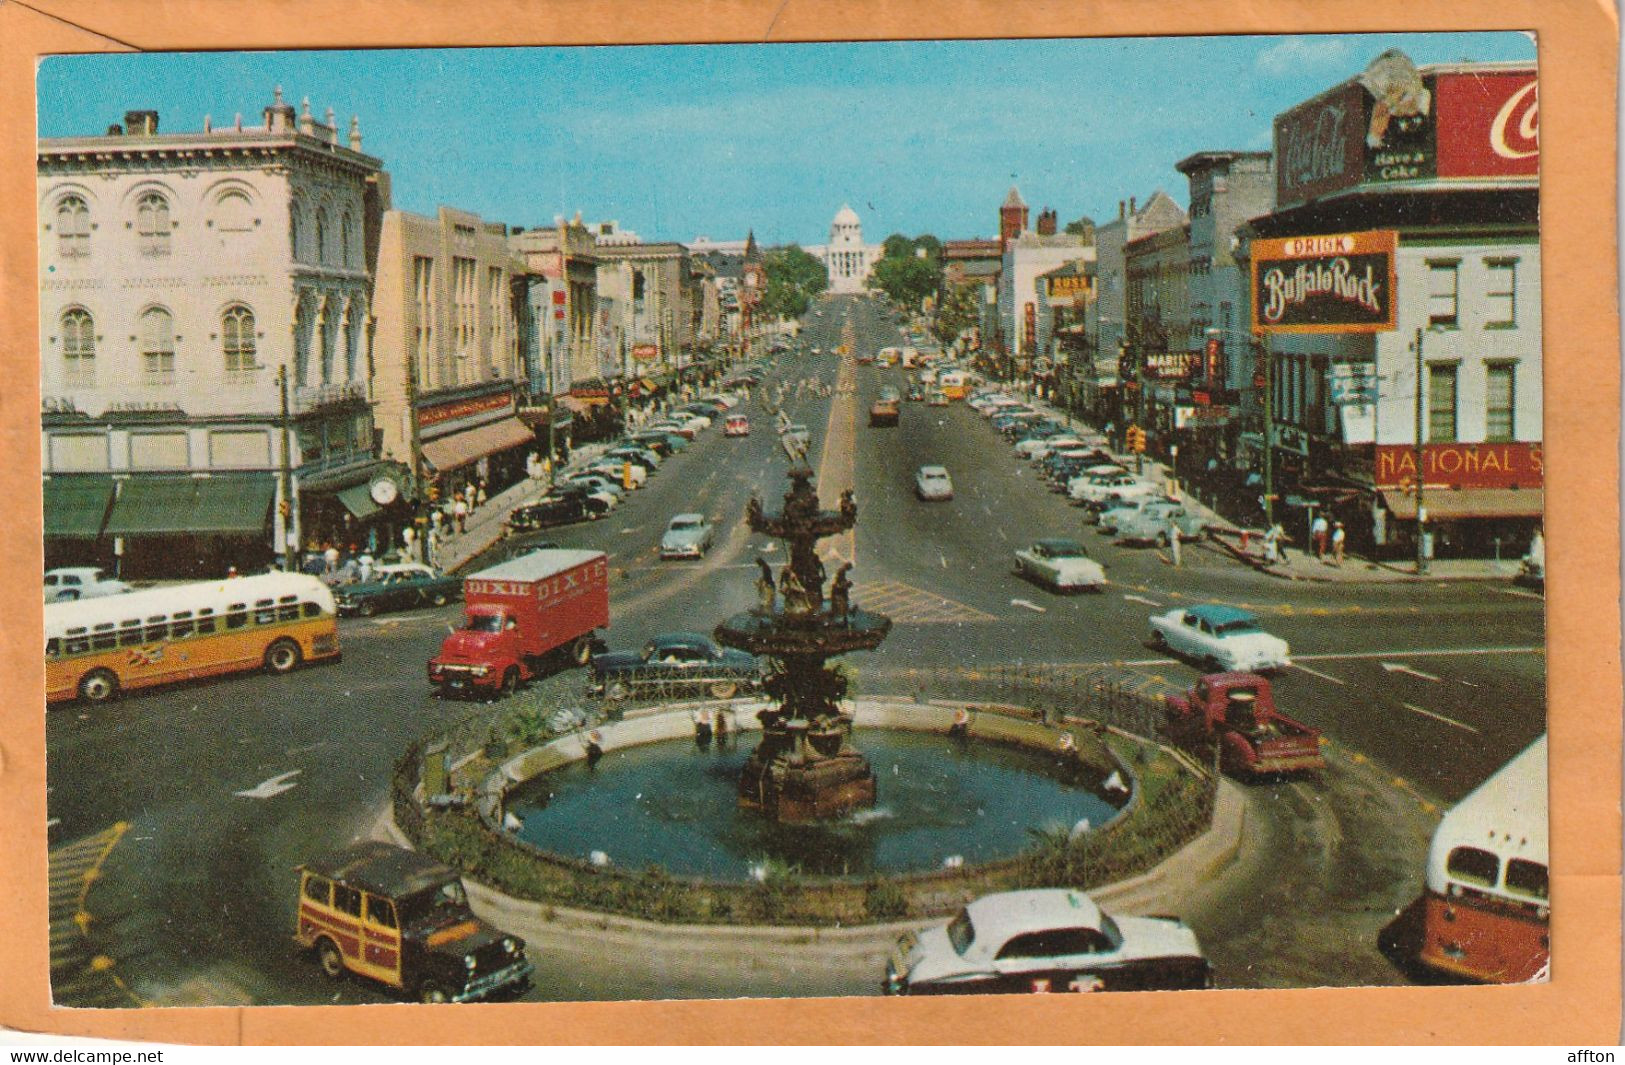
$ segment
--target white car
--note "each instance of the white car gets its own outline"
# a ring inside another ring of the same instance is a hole
[[[628,477],[634,489],[642,487],[648,479],[648,470],[636,463],[625,463],[603,457],[586,467],[587,472],[599,473],[614,480],[618,483],[622,483],[623,474]]]
[[[107,596],[133,591],[133,587],[124,581],[109,577],[100,567],[63,567],[47,571],[44,576],[44,602],[49,603]]]
[[[950,475],[944,466],[921,466],[916,475],[916,495],[923,501],[947,501],[953,499],[954,492]]]
[[[1082,448],[1085,442],[1073,435],[1065,433],[1040,440],[1031,440],[1023,441],[1017,445],[1017,451],[1036,463],[1042,462],[1049,454],[1059,451]]]
[[[1100,473],[1087,473],[1072,479],[1068,485],[1068,495],[1073,502],[1082,504],[1103,502],[1112,499],[1127,499],[1162,493],[1159,485],[1141,479],[1126,471],[1119,470],[1114,472]]]
[[[1099,531],[1106,534],[1115,534],[1120,525],[1127,519],[1148,510],[1175,507],[1179,505],[1165,498],[1154,496],[1145,496],[1120,500],[1100,511],[1096,524]]]
[[[1017,572],[1061,592],[1089,589],[1100,590],[1106,583],[1104,568],[1100,563],[1090,558],[1084,546],[1076,541],[1062,538],[1053,538],[1038,541],[1014,553]]]
[[[660,553],[661,559],[692,558],[702,558],[713,545],[714,529],[702,514],[694,513],[678,514],[672,518],[662,539]]]
[[[1188,608],[1178,608],[1150,617],[1152,643],[1156,648],[1196,660],[1206,672],[1263,672],[1290,666],[1290,650],[1286,641],[1263,631],[1254,615],[1235,607],[1217,604],[1206,604]]]

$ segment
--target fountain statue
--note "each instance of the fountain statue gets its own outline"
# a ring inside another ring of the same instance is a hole
[[[783,823],[809,822],[837,817],[852,810],[874,805],[875,779],[867,759],[852,743],[852,720],[839,706],[847,691],[846,678],[826,665],[828,659],[851,651],[875,649],[889,633],[890,619],[852,605],[851,562],[841,564],[825,598],[825,568],[815,549],[816,541],[854,528],[858,509],[850,489],[842,494],[838,511],[822,510],[812,483],[813,471],[796,455],[788,474],[791,484],[780,513],[770,516],[754,495],[745,509],[749,528],[789,543],[789,558],[775,582],[769,563],[759,558],[758,607],[728,619],[714,630],[719,643],[768,657],[773,664],[763,687],[776,705],[759,712],[763,737],[740,771],[739,802]]]

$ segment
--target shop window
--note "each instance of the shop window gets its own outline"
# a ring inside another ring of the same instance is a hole
[[[1456,328],[1458,324],[1459,263],[1455,260],[1429,260],[1428,265],[1429,288],[1428,293],[1429,325],[1442,328]]]
[[[1514,363],[1493,363],[1486,366],[1486,412],[1485,441],[1490,442],[1509,442],[1515,439],[1515,375],[1516,367]]]
[[[1430,442],[1454,442],[1457,438],[1457,404],[1458,366],[1454,364],[1440,364],[1428,366],[1428,438]]]

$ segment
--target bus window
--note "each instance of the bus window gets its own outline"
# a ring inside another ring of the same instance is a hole
[[[55,638],[47,639],[46,648],[46,653],[47,657],[56,657],[59,655],[61,646],[59,639]]]
[[[303,616],[307,618],[314,618],[319,617],[321,613],[321,609],[318,604],[311,602],[307,602],[302,605]]]
[[[194,634],[194,622],[190,620],[181,620],[177,618],[170,626],[170,639],[183,639]]]
[[[247,623],[246,604],[242,603],[238,603],[229,605],[226,620],[226,629],[234,629],[243,627]]]
[[[200,616],[196,623],[196,631],[198,635],[209,635],[217,632],[217,619],[211,616],[204,617]]]
[[[89,650],[89,639],[85,627],[77,627],[68,631],[64,646],[64,653],[69,655],[82,654]]]
[[[275,623],[275,612],[272,599],[263,599],[255,602],[254,621],[255,625],[261,625]]]
[[[109,631],[97,631],[92,635],[91,645],[94,650],[111,650],[117,647],[117,634],[111,630],[113,626],[109,624],[105,626],[97,626],[98,630],[105,629]]]
[[[296,621],[299,617],[299,606],[297,602],[292,602],[278,607],[277,614],[278,620],[285,621]]]
[[[1453,878],[1467,883],[1493,887],[1497,884],[1499,873],[1499,858],[1492,853],[1475,847],[1454,847],[1447,860],[1447,872]]]
[[[168,627],[166,615],[156,615],[148,618],[145,633],[145,642],[160,642],[167,638]]]
[[[142,641],[142,630],[139,619],[133,619],[122,622],[118,637],[119,646],[132,646],[139,645]]]
[[[1546,865],[1524,859],[1509,859],[1506,874],[1506,887],[1508,891],[1533,898],[1544,900],[1548,899],[1548,869]]]

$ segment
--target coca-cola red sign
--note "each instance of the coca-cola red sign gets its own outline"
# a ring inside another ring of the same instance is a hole
[[[1434,82],[1438,119],[1437,170],[1439,177],[1537,176],[1539,156],[1537,76],[1533,70],[1440,73]]]
[[[1277,203],[1282,206],[1304,201],[1360,183],[1365,168],[1366,92],[1357,82],[1349,81],[1276,117],[1274,124],[1276,160]]]

